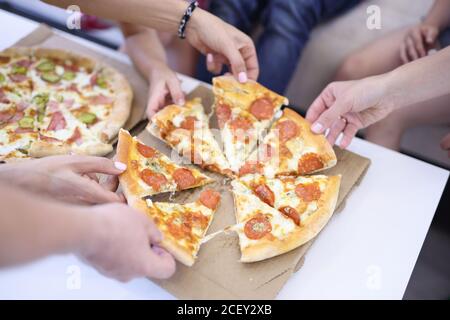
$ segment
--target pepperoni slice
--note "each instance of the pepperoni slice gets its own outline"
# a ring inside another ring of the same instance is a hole
[[[205,206],[213,210],[215,210],[217,207],[221,199],[221,197],[220,193],[214,190],[210,189],[203,190],[199,197],[199,201]]]
[[[58,102],[54,100],[49,100],[47,104],[47,109],[48,113],[52,113],[56,112],[60,110],[59,104]]]
[[[263,166],[261,163],[257,162],[246,162],[239,170],[239,176],[242,176],[248,174],[259,173],[263,173]]]
[[[319,199],[321,195],[321,192],[319,184],[317,182],[313,182],[315,183],[298,184],[295,189],[295,192],[299,198],[306,202],[314,201]]]
[[[293,208],[289,206],[287,206],[279,208],[279,210],[282,214],[288,218],[292,219],[294,223],[298,226],[300,226],[300,218],[299,214],[296,209]]]
[[[8,75],[10,79],[14,82],[19,83],[24,81],[28,79],[29,78],[25,75],[19,74],[10,74]]]
[[[191,235],[191,230],[192,226],[188,223],[181,223],[181,224],[176,222],[177,218],[176,216],[172,216],[166,223],[169,233],[173,236],[178,239],[183,238],[189,238]]]
[[[60,140],[56,138],[51,137],[43,135],[44,134],[39,133],[39,140],[50,142],[60,142]]]
[[[250,109],[249,108],[251,114],[255,116],[258,120],[264,120],[271,119],[274,113],[274,108],[272,103],[270,99],[266,98],[261,98],[256,100],[251,104]]]
[[[228,105],[220,103],[216,107],[216,113],[218,121],[219,127],[222,128],[223,128],[224,124],[231,118],[231,109]]]
[[[53,113],[51,118],[49,126],[48,125],[47,130],[54,130],[54,131],[63,129],[65,128],[67,124],[65,119],[62,113],[58,111],[58,112]]]
[[[209,221],[208,217],[204,215],[200,212],[188,212],[186,213],[185,213],[183,218],[184,222],[187,226],[198,226],[203,229],[207,227],[209,223]]]
[[[156,150],[151,147],[150,147],[138,142],[137,145],[137,149],[139,153],[143,156],[147,158],[151,158],[155,157],[157,153]]]
[[[29,107],[29,103],[22,101],[16,104],[17,110],[22,111],[28,108]]]
[[[298,166],[298,170],[299,174],[304,174],[312,172],[320,169],[324,167],[324,165],[318,154],[312,153],[306,153],[299,159]]]
[[[246,118],[244,118],[239,116],[230,121],[230,126],[233,131],[242,130],[246,131],[252,128],[252,123]]]
[[[272,228],[272,227],[270,223],[267,218],[260,214],[252,219],[248,220],[244,227],[244,232],[246,236],[250,239],[255,240],[260,239],[263,237],[267,234],[271,232]]]
[[[179,189],[184,189],[188,188],[192,186],[196,183],[196,179],[190,170],[185,168],[177,168],[173,174],[173,177]]]
[[[274,206],[275,197],[273,191],[265,184],[260,184],[253,188],[254,193],[264,202],[271,206]]]
[[[24,112],[22,111],[17,111],[9,121],[11,123],[20,121],[24,116]]]
[[[7,110],[5,111],[1,111],[0,114],[0,123],[7,122],[12,118],[14,114],[11,111]]]
[[[102,94],[98,95],[89,97],[89,103],[95,105],[99,105],[112,104],[114,101],[114,99],[110,97],[108,97]]]
[[[155,172],[149,169],[145,169],[141,171],[140,176],[143,181],[147,184],[152,187],[153,190],[158,191],[160,190],[161,186],[162,186],[167,183],[167,179],[166,178],[163,174]]]
[[[82,142],[82,137],[81,132],[79,128],[80,127],[76,127],[72,135],[67,141],[67,143],[71,144],[73,143],[77,143],[75,144],[80,145]]]
[[[191,131],[194,131],[195,129],[195,124],[198,119],[194,116],[187,116],[180,125],[181,128]]]
[[[280,141],[283,142],[287,141],[295,137],[299,134],[299,130],[300,131],[298,126],[294,121],[290,120],[280,121],[276,126],[276,129],[278,129],[279,137]]]
[[[285,158],[292,158],[293,155],[292,154],[288,147],[285,145],[281,145],[280,148],[280,155]]]
[[[28,133],[34,132],[34,129],[30,128],[16,128],[14,132],[19,134]]]
[[[21,60],[16,62],[15,64],[19,66],[21,66],[27,68],[32,64],[31,60],[27,59],[23,59]]]

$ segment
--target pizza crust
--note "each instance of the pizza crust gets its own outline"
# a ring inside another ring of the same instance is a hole
[[[113,151],[112,145],[98,142],[92,144],[84,145],[73,147],[67,144],[58,145],[44,141],[36,141],[31,144],[29,151],[29,155],[34,158],[38,158],[56,155],[66,155],[72,153],[82,155],[103,156]]]

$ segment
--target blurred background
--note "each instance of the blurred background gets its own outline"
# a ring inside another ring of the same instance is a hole
[[[304,111],[330,80],[344,57],[354,50],[400,27],[416,24],[423,18],[432,4],[433,0],[410,1],[406,0],[376,0],[363,2],[337,18],[321,23],[318,28],[315,28],[298,64],[296,71],[286,93],[291,103]],[[428,234],[404,297],[406,299],[450,299],[450,205],[443,199]],[[401,142],[401,152],[450,170],[450,162],[446,152],[440,149],[438,141],[450,131],[449,125],[421,126],[407,130]],[[0,0],[0,8],[58,28],[67,31],[66,25],[67,11],[44,4],[37,0]],[[123,41],[122,33],[114,23],[85,15],[82,20],[82,29],[71,31],[77,35],[95,41],[111,48],[119,48]],[[354,28],[365,24],[366,10],[371,3],[382,7],[382,28],[378,30],[370,30],[364,27]],[[447,182],[446,192],[448,196],[450,187]]]

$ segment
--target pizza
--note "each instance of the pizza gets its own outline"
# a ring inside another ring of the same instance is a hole
[[[270,179],[260,175],[248,175],[232,182],[236,218],[237,224],[228,229],[236,231],[239,237],[242,262],[252,262],[267,259],[285,253],[298,247],[314,238],[326,224],[333,214],[338,196],[341,176],[330,176],[286,177]]]
[[[224,146],[224,151],[232,169],[236,174],[256,145],[260,136],[269,127],[275,116],[283,104],[288,104],[288,99],[273,92],[254,81],[249,80],[247,83],[240,83],[231,76],[221,76],[213,78],[213,90],[215,98],[214,107],[221,133],[222,142]]]
[[[133,137],[125,130],[121,129],[119,135],[116,158],[119,161],[127,165],[127,169],[118,177],[123,190],[124,194],[129,202],[133,199],[165,192],[173,192],[192,188],[205,185],[214,181],[214,180],[202,173],[197,169],[178,165],[165,155],[157,150],[140,142],[137,138]]]
[[[203,239],[213,218],[214,213],[220,204],[221,194],[211,189],[207,189],[201,192],[197,201],[185,204],[181,204],[165,202],[153,202],[149,199],[145,200],[134,198],[129,204],[138,210],[147,214],[152,220],[163,235],[161,246],[171,253],[180,262],[188,266],[192,266],[195,261]]]
[[[12,160],[20,158],[37,157],[72,153],[94,155],[105,155],[113,150],[109,141],[114,138],[129,116],[132,98],[132,91],[125,77],[112,68],[88,58],[57,49],[14,47],[0,52],[0,160]]]
[[[332,147],[328,142],[324,135],[318,135],[311,132],[310,125],[306,120],[297,113],[289,108],[285,108],[281,117],[274,122],[270,130],[259,146],[239,169],[239,176],[251,173],[260,173],[267,177],[272,177],[282,175],[303,175],[313,173],[334,166],[337,162],[336,156]]]
[[[167,106],[153,116],[147,128],[150,133],[164,141],[181,155],[188,159],[191,163],[199,165],[201,167],[224,175],[231,176],[232,174],[229,164],[209,127],[209,119],[206,115],[200,98],[196,98],[186,102],[184,106],[172,105]]]

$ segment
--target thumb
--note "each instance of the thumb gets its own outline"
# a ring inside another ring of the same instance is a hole
[[[159,82],[155,85],[151,85],[150,87],[149,94],[149,99],[147,105],[147,114],[149,118],[158,110],[165,95],[165,91],[164,84]]]
[[[167,82],[167,85],[173,102],[178,105],[182,106],[185,102],[185,99],[183,91],[182,91],[179,79],[174,75],[174,76],[170,78]]]
[[[153,246],[151,249],[150,254],[146,255],[145,266],[145,275],[151,278],[166,279],[173,275],[176,269],[175,259],[165,250],[157,246]]]
[[[319,116],[316,121],[312,124],[311,129],[314,133],[324,133],[339,117],[345,113],[345,106],[340,100],[336,100],[331,106],[331,107],[327,109],[322,113]]]
[[[228,45],[227,44],[227,49],[224,55],[225,55],[229,62],[233,75],[240,83],[244,83],[247,82],[248,78],[247,73],[245,62],[239,50],[232,44]]]
[[[425,34],[424,35],[427,43],[429,44],[433,44],[435,41],[438,34],[438,30],[434,28],[426,28],[424,31]]]

